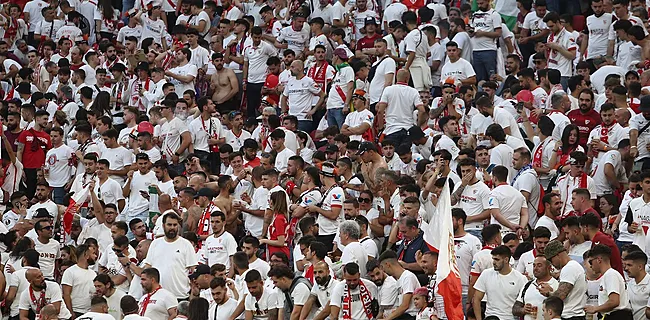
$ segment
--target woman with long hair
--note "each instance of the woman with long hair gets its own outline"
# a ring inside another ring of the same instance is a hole
[[[619,209],[620,203],[618,198],[613,194],[606,194],[599,198],[599,206],[601,218],[603,222],[603,230],[607,233],[613,236],[613,230],[612,228],[619,214]]]
[[[289,225],[288,220],[287,194],[283,191],[276,191],[271,194],[270,199],[270,208],[273,212],[273,216],[272,221],[268,228],[268,239],[261,239],[260,244],[267,244],[267,259],[269,259],[273,253],[280,251],[289,256],[290,252],[287,244],[289,241],[287,237]]]
[[[573,124],[570,124],[565,127],[560,141],[557,141],[553,150],[554,151],[549,162],[549,167],[557,170],[559,174],[567,172],[570,168],[568,164],[569,156],[573,151],[580,151],[584,152],[584,148],[579,145],[579,130],[577,126]]]
[[[111,0],[99,0],[94,12],[95,28],[96,42],[99,43],[101,39],[115,40],[119,30],[120,16],[120,11],[114,8]]]
[[[0,262],[5,263],[8,259],[10,254],[17,243],[19,241],[17,233],[14,229],[4,234],[0,234],[0,240],[2,244],[1,246],[4,246],[4,250],[0,254]]]
[[[203,298],[198,298],[190,300],[189,305],[188,317],[186,318],[189,320],[208,320],[208,314],[209,304],[207,300]]]
[[[110,93],[105,91],[100,91],[97,95],[95,99],[90,107],[90,111],[92,112],[99,118],[105,115],[112,118],[110,98]]]
[[[5,274],[14,272],[18,270],[22,269],[22,259],[24,252],[30,249],[34,249],[34,242],[28,237],[24,237],[18,241],[13,248],[6,263],[4,264]]]

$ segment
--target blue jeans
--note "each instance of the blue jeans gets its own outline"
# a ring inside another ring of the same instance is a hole
[[[570,77],[561,77],[561,81],[560,83],[562,86],[564,91],[567,92],[568,86],[568,81]]]
[[[471,234],[475,236],[481,240],[482,242],[482,236],[481,234],[482,230],[476,229],[467,229],[466,232]]]
[[[473,62],[472,64],[475,70],[476,74],[477,82],[483,80],[489,80],[490,74],[496,74],[497,66],[497,54],[496,50],[485,50],[481,51],[473,51]]]
[[[305,132],[308,134],[313,130],[314,122],[311,120],[299,120],[298,123],[298,130],[300,130]]]
[[[53,187],[52,193],[53,197],[53,201],[57,204],[62,205],[68,205],[64,203],[64,197],[66,193],[64,187]]]
[[[335,109],[328,109],[327,112],[327,116],[328,126],[336,126],[340,129],[344,123],[345,117],[343,113],[343,108],[337,108]]]
[[[135,0],[122,0],[122,13],[125,13],[131,9],[134,8],[135,2]],[[125,24],[129,20],[125,18]]]

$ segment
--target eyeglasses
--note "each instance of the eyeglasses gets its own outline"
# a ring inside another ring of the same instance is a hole
[[[369,198],[367,198],[359,197],[358,200],[359,203],[370,203],[373,201]]]

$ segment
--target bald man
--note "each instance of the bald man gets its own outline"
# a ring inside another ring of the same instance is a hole
[[[397,84],[385,88],[377,105],[377,111],[378,123],[380,126],[385,123],[384,132],[386,140],[397,141],[406,141],[407,137],[407,131],[413,124],[413,111],[418,109],[417,123],[420,127],[426,122],[428,115],[420,98],[419,92],[414,88],[408,85],[410,75],[408,71],[404,69],[400,69],[396,74]]]
[[[297,116],[298,122],[298,129],[308,132],[313,129],[313,124],[312,117],[317,110],[322,106],[326,94],[314,80],[304,74],[304,65],[302,60],[294,60],[290,66],[290,71],[293,77],[288,82],[284,89],[281,99],[281,106],[283,114],[288,111],[289,115]]]
[[[21,293],[19,308],[19,320],[28,320],[30,310],[38,314],[44,310],[47,300],[52,306],[59,319],[69,319],[72,315],[63,302],[61,287],[57,283],[45,280],[42,272],[38,269],[28,269],[25,274],[27,280],[30,286],[29,290],[25,290]],[[31,298],[31,293],[36,297],[41,296],[43,290],[45,299],[44,298],[41,304]]]
[[[198,192],[199,189],[203,188],[206,182],[206,179],[204,175],[199,174],[195,174],[190,177],[190,178],[188,182],[188,186]]]
[[[57,320],[58,318],[58,314],[57,310],[55,306],[51,304],[47,305],[41,309],[41,311],[39,319],[44,320]]]
[[[618,123],[628,132],[628,137],[629,135],[629,121],[631,117],[631,114],[628,108],[617,108],[615,111],[615,118]]]
[[[173,207],[171,196],[167,194],[160,194],[158,201],[158,206],[161,213],[156,219],[155,217],[154,235],[156,238],[164,235],[163,224],[162,225],[163,218],[166,214],[171,213],[176,213]]]

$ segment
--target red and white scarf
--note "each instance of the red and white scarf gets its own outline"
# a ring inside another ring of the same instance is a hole
[[[603,143],[608,144],[608,136],[610,131],[617,122],[614,120],[610,126],[606,126],[605,124],[601,124],[601,126],[600,139]]]
[[[152,297],[156,292],[162,288],[160,287],[159,287],[152,292],[148,294],[147,295],[143,301],[139,311],[140,316],[144,316],[144,315]]]
[[[137,108],[141,111],[147,111],[145,106],[142,101],[142,99],[140,96],[140,88],[141,84],[139,78],[134,81],[132,92],[131,90],[131,101],[130,106],[131,106],[139,107]],[[152,81],[148,77],[143,81],[144,85],[144,89],[145,91],[149,91],[150,85]]]
[[[364,311],[368,319],[374,319],[371,311],[372,298],[369,291],[364,284],[362,280],[359,280],[358,286],[360,294],[361,301],[363,305]],[[352,320],[352,295],[349,288],[347,283],[343,291],[342,304],[342,315],[344,320]]]
[[[327,79],[326,75],[329,64],[328,65],[327,61],[323,61],[320,67],[319,67],[315,64],[310,68],[308,69],[307,76],[313,79],[318,85],[321,89],[323,91],[325,91],[327,86]]]
[[[204,211],[199,221],[198,226],[197,234],[200,236],[201,235],[207,235],[209,234],[210,224],[210,216],[212,212],[216,209],[213,202],[210,202]]]
[[[533,158],[533,167],[542,167],[542,163],[543,151],[551,140],[551,137],[547,137],[542,143],[540,143],[534,153]]]

